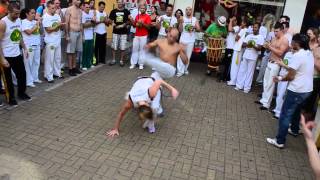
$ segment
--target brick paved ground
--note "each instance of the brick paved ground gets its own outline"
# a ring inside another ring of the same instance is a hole
[[[93,180],[102,179],[253,179],[312,179],[312,174],[308,162],[303,137],[294,138],[289,136],[286,150],[280,150],[265,144],[265,137],[275,134],[277,123],[268,112],[261,112],[253,102],[256,98],[256,93],[244,94],[222,84],[216,83],[214,78],[204,76],[205,66],[201,64],[192,64],[192,75],[178,79],[174,77],[171,81],[182,93],[176,102],[164,97],[164,104],[166,116],[158,121],[156,133],[151,135],[142,129],[134,113],[130,111],[121,126],[121,136],[114,139],[109,139],[103,134],[112,127],[125,93],[138,75],[148,75],[151,71],[130,71],[126,68],[104,66],[69,82],[51,91],[42,93],[31,102],[23,104],[13,110],[0,109],[0,179],[21,179],[25,180],[50,179],[72,179],[76,180],[89,179]]]

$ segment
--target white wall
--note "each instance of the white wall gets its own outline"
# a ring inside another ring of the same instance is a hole
[[[181,9],[185,15],[185,9],[189,6],[193,8],[194,0],[171,0],[168,2],[174,4],[174,13],[177,9]]]
[[[296,33],[300,32],[304,16],[307,3],[308,0],[286,0],[285,8],[283,14],[289,16],[290,18],[290,25]]]

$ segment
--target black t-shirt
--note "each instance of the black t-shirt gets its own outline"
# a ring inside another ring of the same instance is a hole
[[[128,30],[126,24],[127,23],[129,19],[130,11],[126,9],[121,10],[117,9],[113,9],[110,13],[110,14],[109,18],[113,21],[116,26],[120,25],[124,25],[125,26],[121,28],[117,28],[113,27],[113,33],[118,34],[127,34]]]

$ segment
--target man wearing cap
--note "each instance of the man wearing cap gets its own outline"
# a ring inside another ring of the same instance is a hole
[[[216,22],[211,24],[207,29],[205,32],[207,36],[212,37],[226,37],[227,33],[226,24],[226,17],[222,16],[219,16],[216,21]]]

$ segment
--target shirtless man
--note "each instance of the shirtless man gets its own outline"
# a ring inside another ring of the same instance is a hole
[[[145,59],[145,64],[153,68],[155,71],[152,76],[157,79],[163,78],[164,79],[170,78],[174,76],[176,71],[177,58],[179,54],[181,58],[181,59],[184,64],[188,64],[188,59],[187,54],[186,54],[184,45],[177,43],[178,35],[179,37],[179,32],[177,28],[172,28],[168,33],[166,38],[164,39],[157,39],[157,40],[146,45],[145,48],[148,49],[158,47],[159,49],[160,58],[154,56],[149,53],[146,54]]]
[[[268,110],[270,107],[274,91],[275,86],[275,82],[273,81],[273,77],[277,76],[279,72],[280,68],[280,66],[274,62],[276,61],[283,58],[284,54],[285,54],[289,47],[289,43],[287,38],[284,35],[284,31],[283,33],[284,26],[280,23],[276,23],[274,27],[274,30],[275,38],[272,39],[271,43],[267,43],[263,46],[271,52],[268,64],[265,73],[263,83],[263,92],[262,97],[260,100],[255,102],[262,105],[260,108],[262,110]]]
[[[66,25],[66,30],[65,35],[67,43],[68,41],[67,47],[67,51],[66,49],[68,59],[69,75],[72,76],[76,76],[76,75],[81,73],[81,71],[80,70],[76,68],[76,52],[81,52],[82,50],[82,28],[81,19],[82,13],[80,7],[80,0],[73,0],[72,2],[72,6],[69,7],[66,11],[65,19]]]

